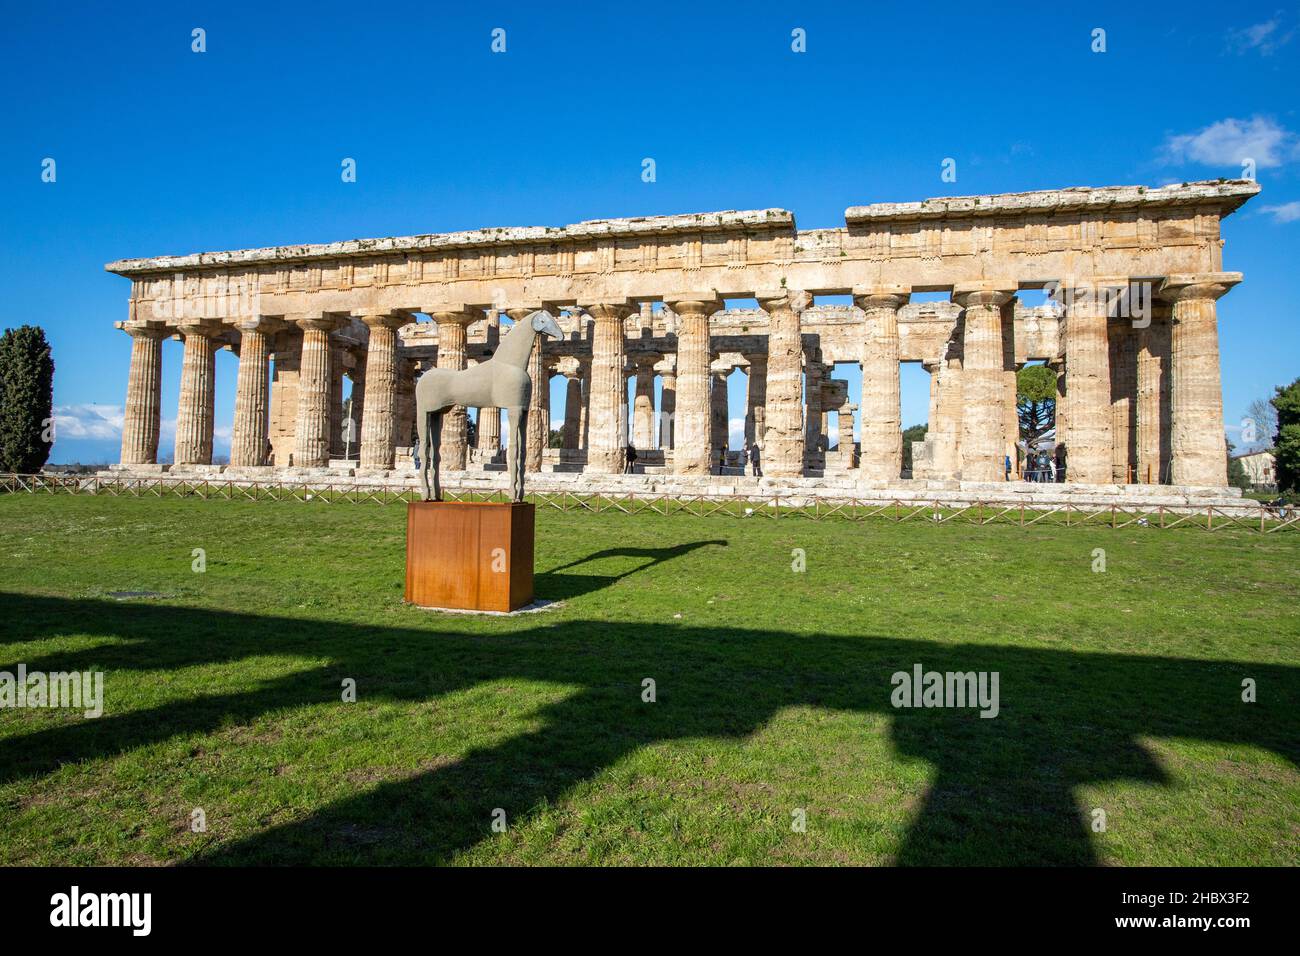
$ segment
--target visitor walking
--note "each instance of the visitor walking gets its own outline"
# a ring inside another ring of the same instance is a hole
[[[753,476],[758,477],[762,476],[760,452],[759,447],[755,444],[750,444],[748,450],[748,457],[752,467]]]
[[[624,474],[630,474],[634,473],[634,469],[637,458],[636,450],[632,444],[627,444],[625,451],[625,461]]]

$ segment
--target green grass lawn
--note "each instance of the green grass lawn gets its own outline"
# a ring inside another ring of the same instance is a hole
[[[0,670],[104,671],[106,706],[99,720],[64,710],[0,710],[0,864],[337,863],[600,864],[1297,864],[1300,860],[1300,568],[1300,533],[946,524],[538,512],[536,592],[563,606],[507,619],[448,615],[403,606],[404,506],[9,495],[0,500]],[[974,710],[892,708],[890,675],[921,663],[927,670],[999,672],[1000,716],[982,720]],[[141,590],[163,597],[116,601],[109,592]],[[1241,701],[1243,678],[1257,682],[1258,703]],[[206,551],[206,572],[192,571],[193,548]],[[356,703],[341,700],[344,680],[356,680]],[[642,702],[644,679],[654,679],[657,701]],[[191,832],[194,809],[205,812],[206,832]],[[793,549],[806,553],[806,572],[792,571]],[[1106,811],[1105,832],[1093,830],[1094,809]],[[806,832],[791,828],[797,809],[806,814]]]

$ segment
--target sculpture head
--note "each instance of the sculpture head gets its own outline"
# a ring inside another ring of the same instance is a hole
[[[555,319],[548,311],[540,310],[531,314],[527,319],[536,333],[543,334],[555,339],[563,339],[563,333]]]

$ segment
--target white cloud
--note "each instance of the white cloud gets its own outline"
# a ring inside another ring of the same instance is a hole
[[[1269,56],[1292,39],[1297,31],[1293,28],[1284,32],[1282,28],[1282,20],[1280,14],[1268,20],[1242,28],[1228,31],[1227,38],[1228,47],[1233,52],[1240,54],[1256,51],[1265,56]]]
[[[1294,201],[1289,203],[1262,207],[1261,212],[1271,214],[1276,222],[1283,223],[1288,223],[1300,220],[1300,201]]]
[[[117,441],[121,439],[124,420],[123,406],[92,404],[55,405],[54,410],[56,440],[110,440]],[[176,419],[160,420],[160,451],[170,447],[175,443]],[[233,426],[219,424],[214,427],[214,449],[229,449]]]
[[[1260,168],[1277,167],[1300,156],[1300,139],[1268,117],[1256,116],[1248,120],[1229,118],[1218,121],[1195,133],[1172,135],[1166,141],[1163,152],[1165,162],[1177,165],[1192,163],[1211,166],[1228,166],[1239,167],[1249,158]]]
[[[55,430],[56,438],[101,440],[120,439],[123,425],[124,413],[122,406],[87,404],[54,406]]]
[[[728,422],[728,435],[729,447],[739,448],[743,447],[745,439],[745,418],[730,418]]]

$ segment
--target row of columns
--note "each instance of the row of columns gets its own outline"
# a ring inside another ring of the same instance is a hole
[[[1063,324],[1064,386],[1058,405],[1058,438],[1067,448],[1069,481],[1100,484],[1124,479],[1133,459],[1139,468],[1167,459],[1173,484],[1223,486],[1226,480],[1215,301],[1240,278],[1232,273],[1167,277],[1158,290],[1169,311],[1169,341],[1162,346],[1156,328],[1112,337],[1104,279],[1066,290]],[[1002,480],[1008,439],[1015,436],[1014,283],[987,281],[956,286],[952,298],[962,309],[958,348],[931,364],[929,470],[976,482]],[[331,390],[340,372],[329,335],[344,321],[329,314],[280,319],[257,317],[238,322],[240,359],[230,464],[255,467],[268,461],[269,363],[274,335],[293,326],[302,332],[293,465],[323,467],[331,456]],[[175,460],[178,465],[210,463],[213,437],[213,378],[220,323],[191,322],[170,331],[132,323],[125,326],[133,339],[122,447],[124,465],[156,462],[160,423],[161,341],[178,330],[184,344]],[[768,354],[750,365],[745,439],[763,445],[764,473],[777,477],[801,476],[814,414],[805,415],[805,377],[810,397],[821,385],[806,368],[800,317],[813,298],[800,290],[759,291],[756,298],[768,317]],[[723,306],[713,290],[668,295],[664,301],[676,316],[676,365],[664,368],[658,445],[673,448],[676,474],[710,474],[718,438],[714,412],[725,378],[711,372],[709,316]],[[563,444],[575,449],[584,434],[588,469],[599,474],[621,472],[628,437],[625,321],[634,308],[630,302],[579,302],[592,322],[590,365],[575,361],[561,371],[568,377]],[[898,285],[854,289],[854,302],[863,313],[860,475],[884,482],[899,477],[902,465],[898,316],[912,290]],[[403,312],[360,316],[369,329],[364,375],[355,376],[354,406],[362,408],[360,467],[391,470],[400,438],[397,420],[402,375],[396,330],[411,319]],[[536,346],[527,367],[533,382],[525,468],[539,471],[550,432],[548,379],[541,348]],[[439,332],[439,368],[465,369],[467,327],[484,316],[478,309],[430,310]],[[636,366],[632,441],[640,448],[654,446],[653,363]],[[443,418],[442,453],[448,469],[465,469],[468,455],[466,409],[457,408]],[[494,455],[500,441],[499,412],[484,408],[479,415],[479,447]],[[516,323],[533,309],[505,309]]]

